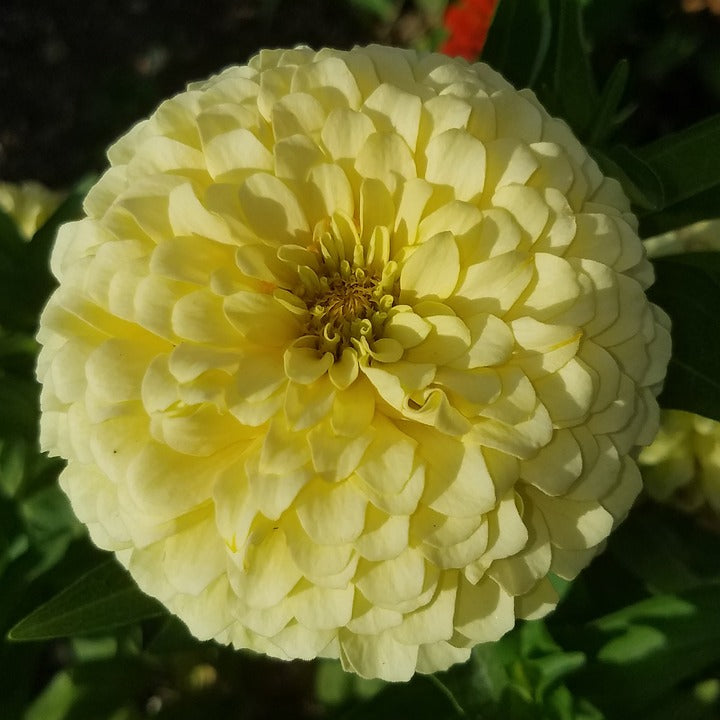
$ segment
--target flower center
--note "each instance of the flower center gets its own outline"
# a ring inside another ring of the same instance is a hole
[[[352,345],[359,349],[358,343],[362,344],[363,337],[369,342],[380,337],[388,312],[395,300],[391,292],[393,288],[387,288],[379,277],[365,272],[363,268],[351,268],[348,262],[343,262],[339,272],[318,277],[320,290],[313,298],[306,301],[310,315],[308,332],[320,338],[320,350],[324,352],[329,351],[339,356],[344,348]]]
[[[356,272],[350,278],[343,278],[337,274],[329,280],[327,292],[317,300],[317,307],[322,308],[321,320],[325,321],[339,327],[350,321],[366,318],[378,308],[378,304],[372,292],[374,283],[362,271]]]
[[[399,269],[396,262],[389,260],[386,242],[376,235],[368,242],[361,241],[352,220],[336,216],[330,224],[318,224],[315,229],[313,243],[308,249],[314,257],[313,264],[298,268],[299,285],[293,293],[304,302],[308,312],[307,334],[317,338],[320,353],[331,352],[338,359],[346,348],[353,347],[363,356],[382,335],[383,327],[389,311],[397,298]]]

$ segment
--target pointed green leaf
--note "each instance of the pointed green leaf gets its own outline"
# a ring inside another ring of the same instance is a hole
[[[532,660],[528,664],[537,676],[535,688],[535,695],[536,701],[541,702],[546,694],[568,675],[575,672],[586,664],[586,659],[584,654],[580,652],[556,652],[550,655]]]
[[[663,407],[693,412],[720,421],[720,335],[717,331],[720,308],[720,253],[707,252],[668,256],[655,260],[656,281],[649,292],[650,298],[668,313],[672,321],[673,351],[663,392],[659,400]]]
[[[114,560],[109,560],[89,572],[15,625],[8,634],[9,640],[30,641],[100,632],[109,630],[163,614],[165,609],[156,601],[143,594],[134,583],[127,572]]]
[[[640,149],[639,154],[659,177],[666,191],[666,201],[668,205],[676,203],[708,190],[720,184],[720,114],[717,114],[686,129],[663,138]]]
[[[556,0],[559,5],[557,42],[553,78],[553,91],[563,117],[567,120],[579,136],[585,137],[597,107],[599,99],[595,81],[590,64],[588,47],[584,34],[582,11],[583,3],[578,0]]]
[[[26,470],[26,457],[28,450],[26,442],[19,438],[3,437],[0,441],[0,494],[12,498],[22,483]]]
[[[65,720],[73,704],[80,694],[80,690],[73,684],[70,674],[65,671],[57,674],[42,692],[33,702],[27,710],[24,716],[24,720]]]
[[[619,181],[632,204],[640,210],[658,210],[665,206],[664,189],[659,178],[650,166],[628,148],[622,145],[618,145],[605,152],[594,148],[590,151],[603,172]]]
[[[552,32],[552,19],[548,0],[502,0],[496,8],[492,23],[482,54],[483,61],[487,62],[518,87],[533,87],[547,56]],[[518,37],[522,37],[522,42],[518,42]]]
[[[666,207],[662,211],[642,216],[640,220],[641,237],[648,237],[660,234],[680,228],[701,220],[711,219],[718,216],[720,205],[720,183],[685,200]]]
[[[73,513],[68,498],[56,483],[41,489],[22,501],[19,508],[25,524],[28,539],[38,555],[38,561],[34,569],[27,577],[28,581],[41,575],[44,571],[53,566],[62,558],[71,542],[82,534],[83,528]]]
[[[618,109],[626,88],[629,75],[629,63],[624,59],[617,63],[603,89],[598,108],[588,136],[588,144],[597,144],[603,142],[610,134],[617,120]]]

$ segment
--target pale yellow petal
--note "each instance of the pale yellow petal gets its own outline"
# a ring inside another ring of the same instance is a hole
[[[288,603],[299,623],[312,630],[333,629],[344,626],[351,620],[355,590],[353,586],[349,585],[345,588],[327,588],[304,582],[299,585],[291,595]]]
[[[453,236],[448,231],[435,236],[418,247],[403,264],[400,277],[401,293],[400,301],[411,304],[421,298],[446,298],[452,294],[458,282],[460,270],[458,249]]]
[[[273,167],[273,159],[272,154],[253,133],[243,128],[238,128],[225,133],[217,135],[205,145],[203,149],[206,159],[208,170],[213,179],[222,182],[226,180],[241,179],[251,171],[271,171]]]
[[[405,615],[401,624],[393,628],[389,633],[397,640],[408,645],[416,645],[437,642],[450,639],[454,633],[453,618],[454,614],[458,579],[456,573],[448,571],[441,574],[435,595],[425,606]]]
[[[424,591],[426,584],[426,573],[430,573],[430,567],[421,553],[415,548],[407,548],[395,558],[379,562],[370,562],[363,559],[359,564],[355,582],[358,588],[371,603],[389,609],[404,611],[406,606],[418,607],[417,599]]]
[[[426,150],[427,163],[425,179],[437,185],[447,185],[451,187],[457,199],[471,201],[482,193],[485,181],[486,150],[482,142],[463,130],[450,129],[431,139]]]
[[[583,550],[595,546],[606,538],[613,526],[613,516],[597,503],[577,501],[558,498],[550,498],[534,488],[527,488],[526,492],[532,501],[538,508],[546,521],[552,542],[560,548],[571,550]]]
[[[294,504],[299,520],[309,537],[315,542],[327,545],[343,544],[356,540],[364,529],[367,500],[350,479],[339,483],[330,483],[321,479],[316,479],[305,486],[303,493]],[[337,519],[342,517],[342,522],[338,524]]]
[[[471,639],[474,643],[496,641],[512,628],[515,622],[513,598],[503,590],[490,578],[486,578],[476,584],[472,584],[462,578],[458,586],[455,616],[455,626],[459,632]]]
[[[406,92],[391,84],[380,84],[364,102],[364,112],[373,122],[377,131],[384,132],[395,132],[406,142],[411,151],[415,152],[419,128],[421,109],[421,99],[416,95]]]
[[[352,671],[365,678],[378,678],[389,681],[405,681],[410,679],[414,672],[417,660],[418,650],[417,646],[404,645],[395,640],[387,633],[376,635],[358,635],[342,630],[339,635],[341,647],[341,659],[344,668]]]
[[[375,433],[374,429],[370,428],[362,434],[351,439],[336,435],[332,429],[330,422],[326,420],[312,429],[307,435],[307,442],[310,448],[313,465],[316,471],[331,481],[337,481],[348,477],[358,466]]]
[[[225,546],[217,532],[214,520],[211,512],[189,527],[173,535],[163,542],[163,569],[168,580],[179,592],[198,595],[206,589],[211,582],[226,572]]]
[[[361,177],[380,180],[393,194],[399,183],[417,177],[416,165],[410,149],[404,140],[398,134],[375,132],[366,139],[355,160],[355,168]]]
[[[385,560],[400,554],[408,546],[409,526],[409,516],[389,514],[380,510],[373,505],[369,505],[367,509],[364,531],[355,544],[356,549],[362,557],[372,561]]]
[[[231,562],[228,573],[230,581],[237,595],[250,606],[261,608],[272,607],[288,595],[301,579],[302,575],[291,555],[288,539],[284,531],[271,529],[263,538],[256,543],[250,540],[241,568]]]
[[[295,242],[309,231],[308,221],[298,200],[285,183],[272,175],[264,173],[258,173],[249,177],[240,188],[238,197],[245,221],[257,235],[268,243],[277,244]]]

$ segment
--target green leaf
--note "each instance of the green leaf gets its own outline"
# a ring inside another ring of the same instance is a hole
[[[349,674],[344,671],[338,661],[326,660],[321,660],[318,664],[315,677],[315,695],[318,700],[325,705],[340,705],[352,695],[352,680]]]
[[[63,672],[57,674],[43,691],[34,701],[25,714],[22,720],[62,720],[66,718],[73,704],[81,692],[73,683],[69,673]]]
[[[667,205],[674,204],[720,185],[720,113],[677,133],[665,137],[638,150],[640,157],[650,166],[660,179],[665,189]]]
[[[0,437],[20,436],[32,442],[37,436],[39,409],[38,405],[39,385],[33,380],[6,375],[0,370],[0,421]]]
[[[340,716],[342,720],[398,720],[398,718],[413,718],[413,720],[451,720],[464,717],[451,697],[428,676],[417,675],[407,683],[389,685],[367,702],[359,702],[349,711]]]
[[[71,644],[73,656],[76,662],[89,662],[112,659],[118,652],[118,638],[112,635],[83,637],[79,636],[72,639]]]
[[[22,484],[26,469],[26,458],[28,450],[26,442],[20,438],[15,437],[11,438],[5,437],[0,440],[0,496],[4,494],[8,497],[13,497]]]
[[[588,143],[592,145],[601,143],[608,137],[617,121],[618,109],[626,88],[629,75],[629,63],[624,59],[617,63],[603,89],[588,136]]]
[[[552,30],[552,19],[548,0],[502,0],[497,6],[491,27],[482,54],[482,59],[500,72],[517,87],[533,87],[545,62],[550,45]],[[522,36],[522,42],[517,41]]]
[[[717,217],[720,206],[720,184],[685,200],[667,207],[660,212],[645,215],[640,218],[640,227],[641,237],[645,238],[683,227],[698,221]]]
[[[34,358],[38,350],[38,343],[32,336],[25,333],[9,333],[3,332],[0,328],[0,358],[6,358],[7,356],[22,355]]]
[[[591,148],[591,153],[604,173],[619,181],[632,204],[640,210],[649,211],[658,210],[665,206],[664,189],[658,176],[649,165],[627,147],[622,145],[618,145],[609,150],[601,151],[596,148]]]
[[[74,515],[67,497],[57,485],[51,485],[40,490],[28,498],[24,499],[20,505],[21,513],[25,521],[30,538],[36,544],[43,544],[63,534],[77,535],[81,526]]]
[[[549,691],[557,686],[560,680],[582,668],[586,662],[585,655],[581,652],[556,652],[547,656],[532,660],[529,664],[536,676],[535,685],[535,698],[537,702],[542,702],[544,697]]]
[[[556,0],[559,8],[558,17],[558,31],[553,76],[553,92],[561,114],[570,124],[579,136],[585,137],[596,110],[599,100],[596,84],[590,64],[588,47],[584,35],[582,12],[583,3],[578,0]]]
[[[19,506],[26,527],[28,538],[37,551],[40,558],[33,570],[25,579],[32,580],[54,565],[62,558],[71,542],[82,534],[83,528],[72,512],[69,501],[58,485],[54,484],[43,488],[25,500]]]
[[[175,653],[195,651],[202,642],[191,635],[186,625],[174,616],[170,615],[158,621],[161,626],[146,644],[146,651],[152,655],[166,655]]]
[[[503,651],[499,643],[487,643],[476,646],[473,650],[469,661],[461,665],[457,665],[444,672],[435,674],[434,678],[457,706],[469,717],[476,717],[488,712],[498,704],[509,682],[509,678],[504,663]]]
[[[543,621],[521,622],[498,642],[482,644],[474,648],[469,661],[432,677],[456,707],[462,717],[473,718],[528,720],[543,718],[550,720],[563,720],[574,716],[577,701],[561,683],[568,676],[585,665],[585,655],[581,652],[565,652],[555,641]]]
[[[621,525],[611,537],[608,550],[617,561],[642,580],[653,591],[669,593],[684,591],[704,585],[720,582],[720,536],[702,529],[694,519],[667,508],[648,503],[634,511],[629,520]]]
[[[720,253],[690,253],[655,259],[656,281],[649,291],[649,297],[669,314],[672,324],[673,351],[663,392],[659,399],[662,407],[689,411],[720,421],[720,335],[717,331],[720,308]]]
[[[24,527],[18,515],[16,504],[0,494],[0,527],[2,531],[0,535],[0,579],[7,566],[27,549],[28,541],[24,534]]]
[[[545,706],[548,712],[552,713],[552,717],[558,720],[577,720],[574,705],[574,698],[568,689],[564,685],[555,688],[546,701]]]
[[[100,632],[109,630],[163,614],[165,609],[156,601],[143,594],[136,586],[126,571],[113,560],[109,560],[84,575],[69,587],[31,613],[14,626],[8,634],[9,640],[30,641]]]
[[[623,717],[631,716],[658,701],[681,683],[711,668],[720,661],[720,624],[717,613],[720,602],[720,585],[710,585],[678,595],[664,595],[652,597],[591,623],[586,639],[598,648],[594,659],[574,683],[591,701],[614,717],[621,712]]]
[[[57,674],[28,710],[23,720],[93,720],[101,718],[105,720],[140,717],[136,712],[129,712],[131,708],[141,707],[159,679],[150,667],[139,658],[117,657],[109,659],[77,663],[69,670]]]
[[[6,223],[0,217],[0,314],[4,327],[17,331],[34,333],[39,313],[55,285],[55,281],[50,271],[49,256],[59,226],[63,223],[81,217],[83,199],[94,178],[88,177],[78,183],[56,210],[37,231],[31,241],[25,241],[15,232],[15,236],[11,237]]]
[[[395,0],[349,0],[351,5],[355,7],[362,12],[366,13],[377,18],[383,22],[391,22],[398,14],[399,8]]]

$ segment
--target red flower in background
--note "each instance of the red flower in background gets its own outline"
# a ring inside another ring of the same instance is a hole
[[[449,33],[448,37],[440,48],[441,52],[451,56],[460,56],[470,60],[475,60],[479,55],[484,45],[498,0],[460,0],[459,2],[449,5],[445,13],[444,24]]]

